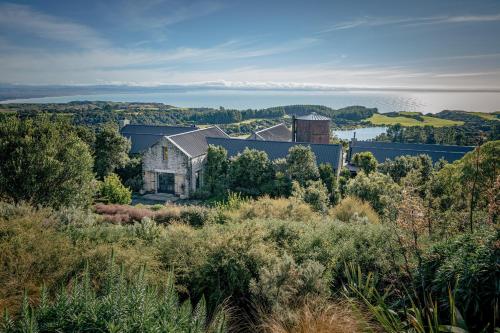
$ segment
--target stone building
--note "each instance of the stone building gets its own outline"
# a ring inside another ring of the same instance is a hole
[[[186,198],[199,188],[202,182],[202,172],[208,148],[207,137],[212,137],[229,138],[229,136],[219,128],[215,126],[210,128],[199,129],[177,134],[162,137],[143,152],[143,169],[144,191],[149,192],[171,193],[182,198]]]

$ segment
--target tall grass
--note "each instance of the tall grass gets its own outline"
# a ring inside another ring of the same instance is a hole
[[[364,275],[360,267],[349,263],[345,268],[345,274],[347,281],[344,287],[345,295],[349,298],[354,297],[361,301],[364,306],[372,315],[375,321],[382,326],[385,331],[391,333],[407,332],[424,333],[452,332],[457,333],[464,333],[468,332],[467,326],[462,316],[455,303],[455,298],[453,292],[449,288],[449,297],[447,306],[450,309],[448,315],[439,312],[444,306],[440,304],[430,295],[425,296],[423,300],[415,293],[406,292],[402,297],[406,302],[402,302],[397,306],[392,305],[388,300],[391,296],[392,290],[389,288],[382,294],[377,291],[376,286],[376,279],[374,275],[370,273]]]
[[[22,313],[14,320],[6,313],[0,330],[5,333],[64,332],[81,332],[85,331],[102,332],[187,332],[191,333],[206,332],[218,333],[227,331],[227,313],[224,309],[220,309],[213,314],[211,322],[208,319],[205,301],[203,297],[194,308],[188,300],[181,304],[174,288],[174,282],[172,277],[168,278],[163,287],[151,286],[144,280],[144,269],[133,279],[129,281],[125,277],[123,269],[117,269],[112,258],[102,288],[95,290],[88,270],[72,284],[71,288],[63,289],[55,295],[54,301],[50,301],[45,288],[41,296],[38,306],[31,306],[26,295],[23,302]]]

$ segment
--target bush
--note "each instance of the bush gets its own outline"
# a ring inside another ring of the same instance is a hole
[[[187,206],[182,208],[180,214],[180,220],[185,222],[194,227],[200,227],[210,221],[212,217],[212,213],[211,209],[205,207],[199,206]]]
[[[367,176],[364,172],[360,172],[354,179],[349,180],[347,187],[347,192],[349,195],[357,197],[364,201],[369,202],[378,214],[383,215],[388,213],[387,211],[393,202],[398,200],[401,192],[400,187],[394,182],[390,176],[375,172],[373,172]]]
[[[242,203],[240,207],[230,213],[231,217],[235,221],[251,219],[261,219],[266,218],[301,221],[308,221],[320,219],[319,215],[312,211],[311,207],[303,202],[292,198],[278,198],[274,199],[266,196],[253,200],[249,200]]]
[[[308,260],[298,265],[291,256],[286,254],[281,258],[277,258],[276,262],[269,268],[265,267],[260,270],[258,279],[251,280],[251,291],[254,298],[261,306],[265,306],[274,312],[283,312],[297,304],[303,303],[308,298],[328,295],[328,278],[324,276],[325,271],[325,267],[316,261]]]
[[[360,222],[364,221],[370,223],[379,223],[379,219],[378,215],[370,205],[369,203],[361,201],[361,200],[355,197],[347,196],[349,197],[344,198],[340,203],[329,211],[329,215],[341,221],[346,222]]]
[[[225,332],[227,317],[223,311],[214,314],[212,323],[208,323],[205,301],[203,297],[194,309],[188,300],[181,304],[175,291],[172,277],[168,279],[162,289],[147,284],[142,273],[138,274],[133,280],[127,281],[112,263],[106,275],[103,286],[99,292],[94,291],[88,271],[67,290],[60,291],[52,303],[46,293],[42,294],[39,306],[32,308],[25,299],[21,317],[14,321],[6,320],[4,333],[34,331],[50,332],[54,331],[67,332],[93,331],[124,332],[157,332],[161,331],[184,332]]]
[[[329,200],[327,188],[325,186],[321,181],[307,181],[306,187],[302,188],[298,182],[294,181],[292,184],[292,195],[295,199],[303,201],[309,205],[314,211],[324,213],[327,209]]]
[[[121,182],[119,178],[116,174],[111,174],[104,177],[104,181],[101,183],[100,190],[100,197],[110,203],[119,204],[130,204],[131,200],[131,190],[125,187]]]
[[[436,296],[443,304],[448,304],[448,287],[454,291],[456,305],[461,312],[472,331],[481,331],[488,325],[492,328],[499,310],[498,269],[499,248],[500,236],[498,229],[488,228],[472,234],[460,235],[448,240],[437,243],[424,255],[420,275],[416,278],[417,282],[421,279],[425,287],[424,293],[429,292]]]

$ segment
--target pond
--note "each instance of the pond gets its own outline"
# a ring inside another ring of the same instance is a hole
[[[357,140],[363,141],[375,139],[379,135],[385,133],[388,127],[367,127],[365,128],[359,128],[351,130],[334,130],[332,133],[340,139],[347,140],[351,140],[355,135]]]

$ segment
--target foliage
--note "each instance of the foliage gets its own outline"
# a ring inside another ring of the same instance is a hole
[[[142,159],[142,157],[132,157],[124,167],[116,169],[116,173],[122,180],[124,185],[128,187],[135,192],[139,192],[143,187]]]
[[[337,177],[331,165],[327,163],[323,163],[319,165],[318,169],[321,180],[326,187],[328,191],[329,196],[329,200],[332,205],[336,205],[340,200],[340,193],[337,181]]]
[[[325,186],[321,181],[308,181],[305,188],[302,188],[298,182],[294,182],[293,185],[292,196],[297,199],[303,200],[305,203],[309,204],[314,211],[318,212],[325,213],[328,207],[328,203],[329,201],[327,188]]]
[[[308,297],[326,296],[328,293],[328,279],[323,276],[325,272],[325,267],[316,261],[308,260],[298,265],[290,255],[286,254],[281,259],[268,268],[263,268],[259,273],[258,279],[251,281],[250,289],[253,296],[261,306],[266,306],[274,312],[278,312],[285,311],[293,305],[305,301]]]
[[[370,205],[370,204],[359,199],[355,197],[348,196],[342,200],[339,204],[330,210],[329,214],[333,217],[341,221],[350,223],[355,222],[379,223],[379,216]]]
[[[47,117],[42,116],[31,120],[21,120],[11,117],[0,123],[0,196],[11,199],[17,202],[25,201],[38,205],[57,207],[66,206],[81,206],[88,205],[94,193],[92,168],[93,160],[88,147],[79,137],[71,126],[61,121],[55,122],[50,121]]]
[[[230,188],[234,191],[239,192],[245,195],[254,196],[258,196],[270,192],[272,188],[273,172],[272,166],[265,152],[246,148],[242,153],[232,158],[230,163],[228,175]]]
[[[314,153],[310,147],[299,145],[295,145],[289,149],[289,152],[286,158],[287,168],[287,175],[293,180],[297,181],[301,186],[305,186],[308,180],[317,180],[319,176],[319,173],[316,161],[316,157]]]
[[[116,169],[125,167],[129,160],[128,153],[130,149],[131,145],[130,141],[124,137],[118,132],[117,128],[111,125],[105,125],[96,133],[95,148],[95,162],[94,169],[99,179],[102,179],[111,173],[113,173]]]
[[[82,278],[74,282],[71,288],[59,292],[56,296],[54,301],[49,301],[47,293],[42,294],[40,304],[36,307],[31,307],[25,299],[21,317],[10,325],[4,332],[32,332],[39,331],[44,332],[63,331],[63,332],[92,330],[114,332],[153,332],[164,331],[187,332],[225,332],[227,328],[227,314],[221,311],[214,314],[212,323],[208,323],[206,306],[203,297],[194,309],[188,300],[181,304],[174,288],[173,278],[168,279],[162,289],[147,284],[142,271],[133,280],[127,281],[123,273],[118,272],[115,265],[111,262],[101,292],[97,293],[93,288],[88,270],[84,272]]]
[[[358,167],[368,175],[372,172],[376,171],[377,167],[378,164],[376,159],[371,152],[362,152],[360,153],[355,154],[352,158],[352,163],[356,166]]]
[[[348,194],[359,198],[362,200],[370,203],[377,213],[383,215],[388,213],[387,211],[390,206],[391,202],[398,201],[398,197],[400,192],[400,188],[389,176],[376,172],[366,175],[363,171],[357,175],[357,178],[352,179],[348,182],[347,189]]]
[[[498,244],[500,237],[498,229],[488,228],[472,234],[465,234],[456,236],[448,240],[444,240],[433,245],[423,256],[422,268],[416,279],[421,279],[424,288],[421,293],[431,292],[440,303],[446,303],[448,296],[447,289],[452,287],[456,304],[460,306],[465,320],[473,331],[479,331],[489,323],[491,328],[498,318],[499,305],[498,274],[498,261],[499,251]]]
[[[229,166],[229,162],[227,156],[227,151],[223,148],[219,146],[211,146],[208,147],[206,162],[203,174],[203,187],[207,192],[216,197],[224,195],[227,189],[227,175]]]
[[[432,170],[432,161],[428,155],[424,155],[414,156],[407,155],[405,156],[398,156],[393,159],[388,159],[383,163],[378,166],[378,170],[382,173],[390,175],[393,180],[398,183],[405,177],[413,170],[420,170],[424,178],[428,179]]]
[[[100,196],[104,200],[109,203],[120,204],[130,204],[131,200],[131,190],[127,188],[121,183],[120,178],[115,174],[113,173],[106,176],[101,184],[99,192]]]
[[[421,126],[426,126],[441,127],[459,125],[463,125],[463,121],[457,121],[439,118],[434,116],[426,115],[409,115],[400,113],[396,115],[376,114],[365,120],[374,125],[394,125],[398,124],[409,127],[414,126],[416,127]]]

